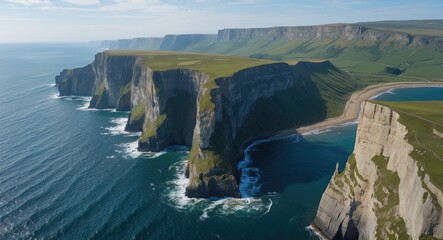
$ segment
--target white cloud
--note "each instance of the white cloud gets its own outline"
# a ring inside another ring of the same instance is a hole
[[[53,3],[49,0],[4,0],[7,2],[16,4],[25,5],[50,5]]]
[[[66,2],[77,5],[93,5],[100,4],[100,0],[63,0],[61,1]]]

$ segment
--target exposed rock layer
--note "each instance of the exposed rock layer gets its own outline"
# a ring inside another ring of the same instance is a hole
[[[324,235],[328,238],[349,239],[418,239],[422,236],[432,236],[440,239],[443,238],[443,216],[442,212],[443,200],[443,193],[431,183],[427,174],[423,176],[419,174],[421,167],[410,155],[413,148],[406,140],[407,128],[399,122],[399,114],[387,107],[374,103],[364,102],[359,120],[354,153],[350,158],[343,173],[335,172],[323,195],[313,224]]]
[[[404,47],[409,45],[416,46],[422,46],[431,44],[439,48],[443,48],[443,39],[441,38],[426,36],[414,36],[407,33],[374,29],[362,26],[338,24],[336,25],[300,26],[288,27],[255,28],[245,29],[223,29],[218,31],[218,41],[247,40],[255,38],[259,38],[266,39],[270,41],[279,39],[286,40],[307,39],[312,40],[369,40],[379,42],[392,43],[399,47]]]
[[[118,110],[131,111],[126,129],[130,131],[143,131],[138,148],[143,151],[159,151],[171,145],[185,145],[191,147],[188,171],[190,181],[186,194],[191,197],[230,196],[239,197],[237,162],[241,159],[243,149],[254,139],[266,137],[286,129],[294,129],[298,126],[320,121],[326,118],[326,104],[318,88],[329,78],[314,80],[316,74],[327,75],[332,74],[344,82],[355,81],[328,62],[316,63],[302,62],[295,66],[284,63],[267,64],[245,69],[235,73],[231,76],[212,79],[205,73],[193,70],[180,69],[159,71],[153,71],[143,57],[110,55],[106,53],[96,54],[95,62],[83,68],[63,71],[56,79],[61,93],[76,94],[85,91],[93,96],[89,107],[100,108],[114,108]],[[341,94],[354,91],[356,86],[343,84],[339,89]],[[331,88],[325,90],[329,93],[337,91],[334,85],[325,84]],[[77,86],[88,83],[89,85],[80,91]],[[217,85],[208,89],[207,84]],[[80,79],[71,77],[85,75]],[[214,106],[207,106],[208,102]]]

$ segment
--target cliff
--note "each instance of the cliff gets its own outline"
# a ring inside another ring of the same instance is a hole
[[[424,237],[442,239],[443,235],[443,219],[442,208],[443,204],[441,160],[441,139],[433,133],[436,126],[441,127],[441,119],[437,123],[432,118],[443,115],[441,109],[437,116],[434,109],[441,108],[442,103],[383,103],[363,102],[362,111],[360,115],[354,152],[350,157],[343,172],[339,174],[336,170],[323,195],[313,225],[326,237],[330,239],[416,239]]]
[[[163,37],[145,37],[141,38],[125,39],[109,40],[95,41],[90,43],[98,47],[103,49],[118,50],[159,50],[163,40]]]
[[[160,50],[165,51],[179,51],[184,49],[189,46],[203,42],[212,42],[216,40],[217,39],[217,35],[213,34],[181,34],[179,35],[167,35],[165,36],[161,45]]]
[[[171,145],[185,145],[191,147],[188,166],[189,185],[185,194],[191,197],[232,196],[239,197],[237,163],[241,160],[244,148],[255,139],[267,137],[286,129],[294,129],[302,125],[320,121],[341,111],[346,101],[346,97],[330,98],[330,96],[345,96],[362,86],[358,80],[337,69],[330,62],[310,63],[305,61],[295,65],[279,62],[230,56],[182,53],[115,51],[97,54],[94,62],[81,69],[65,70],[57,78],[57,84],[61,87],[63,81],[73,81],[66,72],[72,71],[75,73],[85,71],[91,74],[81,80],[90,84],[92,96],[90,107],[101,108],[115,108],[119,110],[131,110],[126,128],[130,131],[143,131],[139,141],[139,151],[159,151]],[[328,83],[331,79],[336,80],[335,84]]]
[[[283,27],[260,28],[240,29],[223,29],[218,31],[218,41],[247,40],[256,38],[261,39],[265,39],[270,41],[277,40],[283,40],[287,41],[296,40],[345,40],[349,41],[358,40],[368,40],[378,42],[384,42],[386,45],[391,43],[399,47],[405,47],[411,44],[415,46],[421,46],[431,44],[441,49],[443,48],[443,38],[439,37],[413,34],[396,30],[380,29],[358,25],[344,24],[336,24],[332,25],[305,26]]]

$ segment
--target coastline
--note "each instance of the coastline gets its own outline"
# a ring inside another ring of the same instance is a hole
[[[301,127],[296,129],[296,132],[302,135],[308,134],[310,132],[323,130],[337,125],[344,124],[349,122],[356,121],[360,112],[360,105],[362,101],[369,100],[377,95],[390,90],[391,89],[405,88],[418,87],[428,87],[443,86],[443,82],[396,82],[394,83],[385,83],[373,85],[367,87],[359,91],[353,93],[347,102],[343,110],[343,113],[339,116],[332,118],[324,119],[326,120],[310,125]],[[289,132],[281,133],[282,134],[286,134]]]

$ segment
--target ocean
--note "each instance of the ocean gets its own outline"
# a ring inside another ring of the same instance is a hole
[[[89,98],[80,96],[59,97],[53,79],[62,69],[80,67],[92,62],[95,53],[100,50],[86,44],[0,44],[0,239],[318,239],[307,228],[313,220],[322,194],[337,164],[342,168],[353,149],[356,125],[352,123],[303,136],[294,136],[277,140],[256,142],[247,149],[244,160],[239,164],[244,170],[241,186],[243,199],[188,199],[183,195],[187,181],[183,176],[189,151],[184,147],[175,147],[160,153],[142,155],[136,151],[138,134],[124,132],[127,112],[87,109]],[[394,89],[380,96],[386,100],[443,100],[443,88]]]

